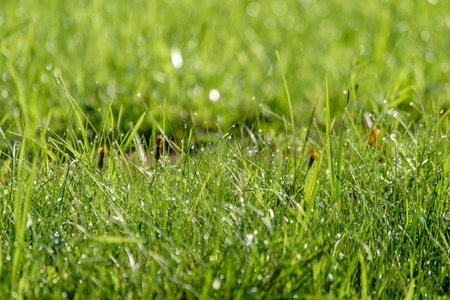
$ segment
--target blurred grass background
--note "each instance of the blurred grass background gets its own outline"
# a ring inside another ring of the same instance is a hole
[[[4,131],[22,132],[24,127],[35,128],[35,133],[51,109],[53,114],[51,128],[58,132],[69,127],[70,104],[55,83],[58,68],[61,72],[65,85],[95,126],[99,126],[111,99],[113,113],[117,115],[122,105],[123,115],[120,127],[124,132],[145,111],[144,104],[152,111],[166,102],[166,111],[175,132],[166,132],[176,136],[183,133],[184,123],[194,113],[214,131],[217,124],[226,127],[240,121],[252,123],[261,111],[261,105],[280,115],[290,115],[275,50],[280,53],[292,99],[296,123],[305,125],[317,100],[323,101],[325,74],[328,74],[332,110],[344,109],[343,90],[352,90],[351,110],[380,111],[385,99],[388,108],[410,110],[409,102],[420,94],[426,108],[439,101],[444,108],[449,106],[450,7],[446,1],[315,1],[311,0],[291,1],[272,0],[268,1],[165,1],[55,1],[2,0],[0,4],[0,125]],[[282,123],[267,113],[264,118],[274,129]],[[147,135],[154,129],[147,117],[140,129]],[[211,101],[209,94],[215,88],[221,95],[217,101]],[[154,117],[161,121],[161,113],[156,113]],[[105,88],[105,93],[97,82]]]

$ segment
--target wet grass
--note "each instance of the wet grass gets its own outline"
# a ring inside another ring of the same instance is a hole
[[[433,299],[447,297],[450,287],[450,144],[448,39],[443,38],[450,27],[450,7],[442,1],[383,2],[287,1],[208,3],[189,1],[146,2],[90,1],[73,2],[5,0],[0,5],[0,133],[0,298],[205,299],[336,298]]]
[[[113,129],[92,139],[87,139],[87,121],[73,103],[79,117],[63,136],[52,133],[48,123],[44,125],[39,139],[29,137],[26,130],[10,151],[3,152],[1,194],[1,293],[5,296],[35,298],[46,297],[155,298],[312,298],[331,297],[368,298],[439,297],[449,294],[450,189],[448,177],[450,158],[448,138],[449,126],[448,112],[441,111],[414,121],[392,109],[370,116],[353,115],[327,116],[327,131],[322,133],[313,117],[308,140],[304,131],[294,147],[291,133],[271,137],[257,126],[250,130],[243,123],[208,134],[206,143],[194,143],[193,133],[201,129],[202,123],[186,129],[182,140],[162,139],[146,141],[139,136],[139,120],[134,128],[122,136]],[[339,135],[334,134],[336,122],[348,118]],[[105,115],[105,123],[114,122],[109,110]],[[322,153],[310,159],[309,154],[314,150]]]

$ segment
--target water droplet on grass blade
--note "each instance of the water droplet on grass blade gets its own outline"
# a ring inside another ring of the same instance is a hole
[[[215,280],[214,278],[213,285],[213,289],[216,290],[220,289],[221,282],[220,279],[216,278]]]

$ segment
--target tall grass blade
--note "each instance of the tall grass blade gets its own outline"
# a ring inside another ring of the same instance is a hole
[[[295,140],[296,140],[295,130],[295,126],[293,112],[292,104],[290,95],[287,83],[283,69],[280,56],[278,51],[276,51],[276,53],[281,73],[287,98],[289,106],[291,120],[292,128],[292,148],[294,155],[294,175],[293,190],[295,190],[295,185],[296,179],[295,181],[297,170],[297,158],[296,151],[297,153]]]
[[[414,296],[414,289],[415,283],[415,279],[412,279],[409,285],[408,292],[405,298],[405,300],[412,300]]]
[[[336,160],[337,160],[336,181],[337,186],[336,189],[336,198],[338,202],[338,207],[340,203],[341,190],[342,180],[342,167],[343,145],[343,140],[344,126],[346,117],[346,113],[345,113],[343,118],[339,135],[339,142],[337,150],[337,155]],[[347,113],[350,96],[350,90],[348,90],[347,93],[347,101],[345,109]]]
[[[325,98],[326,104],[326,138],[327,142],[326,143],[328,163],[328,168],[329,168],[331,192],[332,200],[334,201],[336,200],[335,187],[335,175],[333,165],[332,147],[331,124],[330,108],[329,101],[328,82],[327,75],[326,78],[326,88],[325,92],[326,92]]]
[[[143,121],[146,114],[146,112],[144,112],[139,119],[135,125],[132,129],[132,131],[128,136],[127,140],[121,145],[121,148],[125,150],[133,140]]]
[[[322,160],[323,154],[320,154],[318,158],[314,161],[313,165],[314,169],[312,173],[310,171],[306,179],[304,191],[304,197],[302,203],[302,208],[304,208],[304,205],[310,205],[310,202],[314,199],[317,192],[317,186],[316,184],[318,176],[319,170]]]

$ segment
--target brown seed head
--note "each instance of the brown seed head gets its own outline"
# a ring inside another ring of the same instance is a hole
[[[162,135],[157,135],[156,140],[156,146],[157,148],[161,148],[163,144],[164,140],[164,139]]]
[[[369,136],[369,142],[372,147],[374,146],[376,141],[378,138],[380,134],[380,130],[378,128],[374,128],[371,132],[371,134]]]
[[[104,157],[106,154],[106,147],[104,146],[105,147],[101,147],[98,152],[98,155]]]
[[[158,161],[161,155],[161,148],[163,145],[164,139],[162,135],[157,135],[156,140],[156,146],[155,157],[156,161]]]
[[[101,169],[103,168],[104,162],[104,158],[106,154],[106,147],[104,146],[100,148],[98,152],[98,168]]]
[[[314,160],[318,158],[321,155],[317,152],[313,151],[311,154],[309,164],[310,167],[313,164]]]

